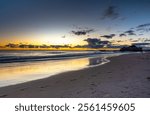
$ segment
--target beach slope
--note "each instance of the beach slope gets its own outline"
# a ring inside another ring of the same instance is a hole
[[[141,53],[137,54],[132,54],[119,56],[110,58],[111,62],[104,65],[95,67],[91,67],[86,69],[59,74],[51,77],[39,80],[29,82],[21,84],[5,87],[0,88],[0,97],[3,98],[11,97],[20,98],[24,98],[22,97],[29,98],[27,97],[33,98],[31,97],[38,98],[43,97],[43,98],[47,97],[52,98],[109,98],[143,98],[150,97],[150,54],[148,53]]]

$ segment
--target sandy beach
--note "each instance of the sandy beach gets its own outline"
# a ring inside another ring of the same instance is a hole
[[[4,87],[0,88],[0,97],[3,98],[11,97],[14,98],[69,98],[145,98],[150,97],[150,54],[148,53],[140,53],[138,54],[132,54],[115,57],[110,58],[110,62],[101,66],[92,67],[81,70],[68,72],[59,74],[48,78],[38,80],[20,84],[11,86]],[[41,67],[42,68],[45,66]]]

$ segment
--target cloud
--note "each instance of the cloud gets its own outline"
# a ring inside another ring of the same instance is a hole
[[[150,26],[150,23],[145,23],[147,24],[142,24],[136,27],[139,28],[144,28]]]
[[[99,48],[104,46],[105,45],[109,44],[111,42],[107,41],[101,41],[101,39],[95,38],[88,38],[83,41],[86,41],[88,42],[88,46],[94,48]]]
[[[150,30],[150,23],[145,23],[147,24],[142,24],[136,27],[136,30],[142,32],[149,32]]]
[[[83,41],[86,41],[92,43],[100,43],[102,41],[100,39],[96,38],[88,38]]]
[[[114,34],[109,34],[111,35],[107,35],[101,36],[101,37],[109,39],[111,39],[117,35]]]
[[[144,32],[146,30],[143,28],[137,28],[136,31]]]
[[[146,39],[143,41],[147,42],[150,42],[150,39]]]
[[[131,30],[123,32],[129,35],[136,35],[135,32],[136,31]]]
[[[150,45],[150,43],[146,43],[142,42],[144,43],[133,43],[133,45]]]
[[[124,32],[124,33],[120,34],[120,37],[124,36],[125,33],[127,37],[127,35],[139,35],[140,36],[144,35],[145,32],[150,32],[150,23],[144,23],[146,24],[141,24],[135,27],[129,29],[129,30]],[[137,34],[136,33],[137,31]]]
[[[125,33],[134,33],[134,31],[132,30],[127,30],[129,31],[125,31]]]
[[[84,31],[73,31],[71,32],[75,35],[79,35],[77,36],[82,35],[86,35],[86,32]]]
[[[137,35],[134,33],[128,33],[128,35]]]
[[[86,35],[92,32],[94,32],[94,29],[88,29],[84,30],[80,30],[76,31],[71,31],[71,33],[75,34],[73,35],[78,35],[78,36],[82,35]]]
[[[103,17],[102,15],[102,19],[109,19],[113,20],[119,18],[120,16],[120,15],[117,10],[117,7],[112,5],[111,5],[108,7],[107,8],[104,12]]]
[[[118,36],[122,37],[127,35],[123,33],[124,34],[121,34]]]

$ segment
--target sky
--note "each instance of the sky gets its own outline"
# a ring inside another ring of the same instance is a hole
[[[150,9],[150,0],[0,0],[0,44],[15,43],[38,44],[48,44],[59,45],[68,44],[77,45],[77,44],[81,45],[86,44],[85,39],[90,38],[99,38],[97,39],[112,41],[113,43],[124,44],[132,42],[150,42],[150,17],[149,13]]]

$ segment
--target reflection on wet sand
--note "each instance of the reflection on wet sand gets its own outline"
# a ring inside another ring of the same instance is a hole
[[[78,70],[81,69],[98,65],[101,65],[109,62],[110,61],[105,58],[110,57],[122,55],[121,53],[110,53],[108,54],[103,54],[97,55],[90,57],[78,58],[74,59],[54,60],[44,61],[26,62],[14,63],[10,63],[0,64],[0,87],[5,86],[21,83],[34,80],[40,79],[44,78],[49,77],[56,74],[68,71]]]
[[[51,61],[31,62],[18,63],[2,64],[1,63],[0,70],[1,75],[0,78],[0,86],[6,86],[11,84],[15,84],[29,81],[43,78],[48,77],[55,74],[61,73],[67,71],[76,70],[84,68],[88,66],[95,65],[102,63],[102,58],[81,58],[79,59],[71,59],[67,60]]]

